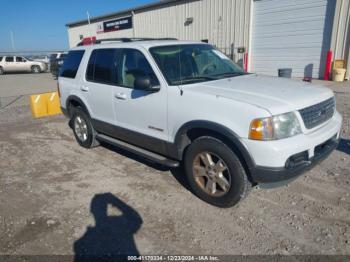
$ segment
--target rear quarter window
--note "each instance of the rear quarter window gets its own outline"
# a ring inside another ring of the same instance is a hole
[[[78,70],[85,51],[83,50],[78,50],[74,51],[70,51],[65,59],[61,70],[60,71],[60,77],[70,78],[74,79],[76,76]]]

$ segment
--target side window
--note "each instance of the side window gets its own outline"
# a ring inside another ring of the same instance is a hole
[[[5,60],[7,62],[14,62],[14,57],[6,57]]]
[[[92,52],[89,60],[86,75],[86,79],[90,81],[107,84],[116,84],[117,74],[117,66],[115,57],[116,53],[116,49],[97,49]]]
[[[61,77],[70,78],[74,79],[76,76],[78,70],[85,51],[83,50],[79,50],[75,51],[70,51],[67,56],[60,71],[60,75]]]
[[[23,62],[23,58],[21,57],[16,57],[16,62]]]
[[[156,86],[160,84],[154,72],[145,56],[139,51],[134,49],[122,49],[120,53],[120,57],[119,61],[121,65],[120,70],[118,81],[118,85],[130,88],[134,88],[134,84],[135,80],[138,76],[146,76],[150,77],[152,86]]]
[[[0,56],[0,63],[2,61],[3,57]]]

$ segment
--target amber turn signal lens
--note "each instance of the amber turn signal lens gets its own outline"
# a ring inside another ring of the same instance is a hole
[[[258,119],[256,119],[252,121],[250,128],[249,138],[255,140],[263,140],[262,123],[262,121]]]
[[[273,137],[273,126],[271,118],[267,118],[263,119],[256,119],[251,122],[249,134],[249,139],[256,140],[271,140]]]

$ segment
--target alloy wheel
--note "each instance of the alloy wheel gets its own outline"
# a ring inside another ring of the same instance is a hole
[[[86,121],[80,116],[77,116],[74,120],[74,129],[76,134],[78,138],[81,142],[85,142],[88,138],[88,129]]]
[[[228,192],[231,187],[231,175],[227,165],[222,158],[210,152],[201,152],[194,158],[193,165],[193,172],[195,180],[198,185],[203,191],[212,196],[216,197],[220,197],[224,195]]]

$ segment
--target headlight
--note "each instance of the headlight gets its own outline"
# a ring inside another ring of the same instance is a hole
[[[256,140],[264,140],[262,141],[271,140],[277,140],[290,137],[297,135],[301,133],[301,128],[298,120],[295,113],[291,112],[267,118],[260,119],[256,119],[251,122],[249,134],[249,139]]]

